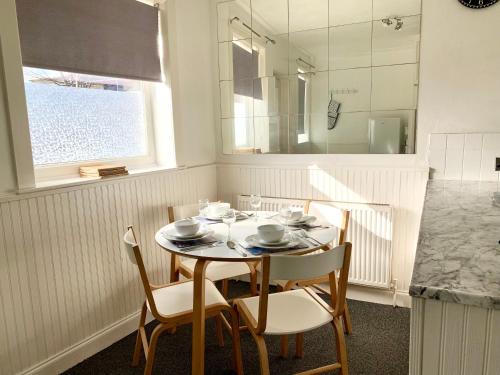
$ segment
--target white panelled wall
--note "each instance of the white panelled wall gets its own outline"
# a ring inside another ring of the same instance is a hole
[[[497,157],[500,157],[500,133],[467,133],[455,134],[452,133],[448,134],[431,134],[429,138],[428,161],[431,168],[431,176],[435,179],[458,180],[483,181],[500,181],[500,172],[495,172],[495,162]]]
[[[134,225],[139,235],[139,241],[151,280],[157,283],[168,281],[169,256],[154,243],[154,233],[167,222],[167,206],[196,202],[200,197],[216,199],[216,167],[213,165],[188,169],[157,172],[139,176],[131,176],[74,187],[15,196],[0,201],[0,374],[32,373],[55,374],[72,366],[136,329],[138,322],[138,311],[144,299],[138,274],[122,249],[121,238],[129,224]]]
[[[237,195],[256,193],[272,197],[329,200],[359,203],[387,204],[392,206],[394,210],[393,217],[394,221],[392,279],[397,280],[396,285],[397,292],[402,298],[399,303],[409,305],[408,290],[412,272],[421,214],[428,174],[428,168],[399,168],[351,167],[287,166],[260,166],[218,164],[218,195],[220,199],[236,204]]]

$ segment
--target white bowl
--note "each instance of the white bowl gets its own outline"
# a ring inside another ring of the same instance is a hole
[[[206,210],[207,216],[210,217],[221,217],[225,212],[227,210],[231,207],[229,203],[219,202],[212,202],[214,203],[210,203]]]
[[[301,219],[303,215],[303,212],[301,208],[285,208],[280,211],[280,215],[284,218],[286,219],[288,216],[290,221],[297,221]]]
[[[200,222],[194,219],[184,219],[175,222],[175,227],[178,233],[183,236],[190,236],[195,234],[199,231],[200,227]]]
[[[270,243],[277,242],[281,241],[284,235],[285,231],[284,226],[277,224],[268,224],[262,225],[257,227],[257,230],[259,238],[266,242]]]

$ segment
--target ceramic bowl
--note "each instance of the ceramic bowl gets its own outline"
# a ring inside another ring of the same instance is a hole
[[[290,221],[297,221],[301,219],[303,215],[303,212],[301,208],[285,208],[280,211],[280,215],[284,218],[285,218],[286,220],[287,216]]]
[[[268,224],[262,225],[257,227],[257,232],[260,239],[266,242],[270,243],[277,242],[281,241],[284,235],[285,231],[284,226],[277,224]]]
[[[175,223],[175,227],[178,233],[183,236],[190,236],[195,234],[199,231],[200,227],[200,222],[194,219],[184,219],[176,222]]]

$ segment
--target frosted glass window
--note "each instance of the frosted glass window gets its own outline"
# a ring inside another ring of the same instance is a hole
[[[57,164],[95,160],[118,159],[146,156],[148,152],[148,143],[143,85],[140,81],[95,76],[29,68],[24,68],[24,80],[27,103],[34,165]]]

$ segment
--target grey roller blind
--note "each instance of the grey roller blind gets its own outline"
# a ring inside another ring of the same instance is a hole
[[[262,85],[260,79],[253,79],[258,77],[258,62],[259,56],[256,51],[250,52],[232,42],[233,64],[233,69],[234,91],[235,94],[251,97],[258,99],[262,99]]]
[[[16,0],[23,65],[33,67],[72,72],[153,81],[161,81],[161,71],[158,46],[158,10],[151,6],[132,0]]]

